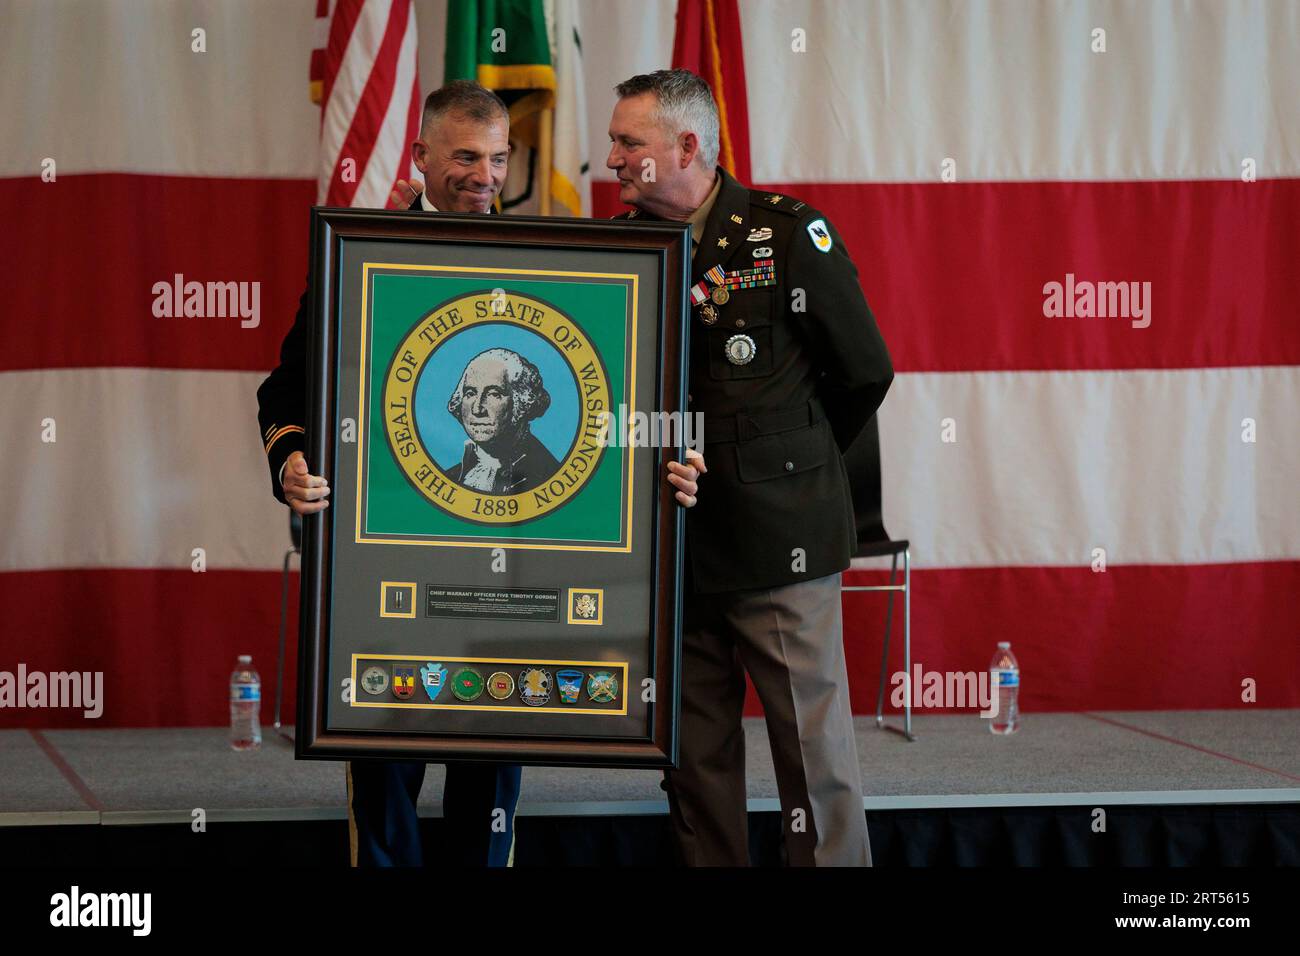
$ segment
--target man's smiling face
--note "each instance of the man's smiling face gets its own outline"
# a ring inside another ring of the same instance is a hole
[[[435,120],[422,136],[423,150],[417,150],[416,164],[424,175],[428,198],[439,211],[463,213],[486,213],[501,190],[506,177],[510,150],[508,122],[504,117],[487,120],[479,120],[452,111]]]
[[[678,156],[675,139],[666,133],[657,117],[658,98],[650,92],[620,99],[615,105],[609,129],[611,144],[606,165],[616,173],[620,184],[619,200],[651,212],[659,212],[661,196],[671,191],[678,175]]]

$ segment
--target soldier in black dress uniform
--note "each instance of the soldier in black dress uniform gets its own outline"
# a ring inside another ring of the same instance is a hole
[[[420,138],[412,147],[415,163],[425,174],[429,192],[407,205],[434,214],[440,211],[487,213],[504,182],[509,151],[507,109],[495,94],[473,83],[453,83],[429,95],[424,107]],[[282,345],[280,363],[258,389],[259,418],[275,496],[301,515],[313,514],[328,506],[329,486],[323,477],[311,474],[304,456],[307,394],[307,350],[311,318],[305,293],[297,315]],[[418,866],[424,862],[416,805],[427,765],[420,761],[366,760],[347,763],[347,780],[351,861],[354,866]],[[514,816],[521,784],[521,768],[512,764],[448,763],[443,795],[443,815],[448,833],[437,857],[454,865],[504,866],[512,862],[514,839]],[[492,826],[500,818],[507,826]]]

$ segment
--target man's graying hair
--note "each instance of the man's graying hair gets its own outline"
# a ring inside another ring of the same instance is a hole
[[[685,69],[672,69],[637,75],[617,85],[615,91],[620,99],[645,93],[654,93],[658,101],[657,118],[662,126],[674,137],[688,131],[696,134],[699,140],[699,160],[711,172],[717,161],[719,150],[719,111],[709,87],[701,77]]]
[[[432,123],[449,113],[460,115],[485,123],[500,119],[509,124],[509,113],[505,103],[495,92],[469,80],[454,80],[429,94],[424,101],[421,125],[422,132],[428,130]]]

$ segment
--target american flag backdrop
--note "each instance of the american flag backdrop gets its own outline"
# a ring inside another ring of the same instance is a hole
[[[886,526],[913,545],[913,658],[927,670],[982,670],[999,640],[1011,640],[1023,670],[1022,710],[1241,708],[1243,680],[1257,681],[1259,707],[1300,707],[1300,112],[1300,3],[1290,0],[902,2],[743,0],[738,4],[753,182],[820,207],[843,235],[898,372],[880,415]],[[405,166],[421,94],[440,76],[445,3],[429,0],[361,3],[101,0],[92,4],[13,2],[0,6],[0,423],[0,669],[105,671],[104,726],[221,724],[227,718],[225,684],[236,653],[252,653],[266,681],[273,670],[288,514],[269,494],[253,393],[274,361],[306,277],[308,209],[315,201],[378,207]],[[603,158],[615,82],[672,62],[675,0],[578,5],[595,215],[620,211]],[[884,597],[855,595],[844,602],[854,710],[873,710]],[[157,288],[219,282],[245,307],[166,315]],[[0,725],[81,722],[66,711],[0,711]],[[304,90],[315,62],[325,116]],[[342,176],[344,158],[357,158],[355,183]]]
[[[311,95],[321,108],[317,203],[330,206],[384,207],[396,182],[418,176],[410,156],[410,145],[419,133],[422,100],[418,70],[416,18],[412,0],[316,0],[315,36],[324,44],[311,52]]]

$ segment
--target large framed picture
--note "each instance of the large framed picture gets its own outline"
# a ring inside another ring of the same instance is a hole
[[[683,514],[663,476],[692,440],[686,408],[689,227],[685,224],[314,209],[312,215],[313,328],[308,458],[331,483],[330,506],[304,525],[297,755],[304,758],[479,759],[531,764],[660,767],[675,762],[682,595]]]

